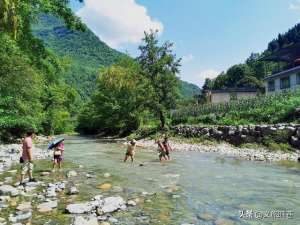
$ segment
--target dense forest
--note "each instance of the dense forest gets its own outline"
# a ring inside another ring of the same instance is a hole
[[[262,91],[264,90],[263,82],[263,78],[268,75],[274,72],[279,70],[288,65],[283,62],[278,63],[267,61],[263,61],[259,59],[272,54],[284,48],[295,44],[300,43],[300,24],[298,24],[284,34],[279,34],[277,38],[272,41],[268,44],[268,48],[261,54],[257,53],[252,53],[248,59],[246,59],[245,63],[235,65],[229,68],[227,71],[220,74],[213,80],[207,79],[203,87],[204,90],[210,89],[214,90],[218,89],[237,88],[256,88]]]
[[[79,18],[75,16],[70,8],[68,8],[68,1],[49,0],[39,1],[41,0],[22,1],[0,0],[0,11],[0,80],[0,138],[8,141],[30,129],[47,134],[66,132],[73,129],[73,115],[76,113],[79,100],[77,91],[63,81],[62,75],[67,68],[67,63],[59,58],[45,47],[42,41],[38,39],[33,35],[31,27],[40,13],[50,13],[64,20],[68,28],[84,31],[86,27],[81,23]]]

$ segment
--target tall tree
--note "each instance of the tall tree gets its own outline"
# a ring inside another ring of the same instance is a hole
[[[0,0],[0,31],[9,33],[15,40],[25,35],[31,35],[30,29],[32,28],[30,26],[34,21],[39,13],[47,13],[52,14],[61,18],[64,20],[69,28],[80,30],[84,30],[85,26],[81,23],[80,19],[76,16],[68,6],[69,0],[11,0]],[[81,2],[83,0],[78,0]]]
[[[149,33],[145,32],[144,43],[143,45],[139,46],[140,54],[138,60],[140,64],[143,71],[143,75],[150,80],[150,84],[154,91],[151,104],[149,106],[159,118],[162,128],[164,128],[166,123],[166,117],[167,113],[170,109],[174,108],[176,104],[176,100],[178,96],[178,85],[179,87],[178,78],[176,75],[179,71],[180,63],[181,59],[177,59],[175,54],[173,54],[173,43],[166,42],[160,46],[158,42],[157,35],[157,31],[152,31]]]
[[[79,130],[88,133],[93,133],[104,132],[107,134],[117,134],[122,135],[127,134],[131,131],[136,130],[139,126],[142,113],[148,101],[149,92],[150,93],[148,81],[141,73],[138,63],[129,57],[125,57],[119,62],[107,68],[103,68],[97,82],[98,88],[91,100],[84,109],[79,118]]]

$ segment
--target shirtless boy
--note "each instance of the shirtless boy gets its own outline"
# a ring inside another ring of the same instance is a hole
[[[142,146],[137,144],[136,142],[137,141],[133,139],[133,141],[132,139],[128,145],[127,143],[127,150],[125,155],[124,162],[126,162],[129,156],[131,158],[131,162],[133,162],[135,154],[136,147],[142,147]]]
[[[160,140],[158,139],[154,142],[158,145],[159,159],[161,162],[163,157],[165,161],[166,160],[167,160],[165,147],[164,146]]]

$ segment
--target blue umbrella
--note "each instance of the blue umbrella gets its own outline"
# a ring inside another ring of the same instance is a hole
[[[57,146],[57,145],[63,141],[64,141],[64,138],[59,138],[57,139],[56,139],[50,142],[48,146],[48,149],[52,149]]]

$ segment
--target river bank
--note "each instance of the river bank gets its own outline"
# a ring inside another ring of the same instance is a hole
[[[272,151],[266,148],[259,146],[254,146],[257,148],[236,147],[228,143],[224,142],[218,143],[216,142],[208,144],[200,143],[188,143],[189,139],[182,139],[170,138],[170,143],[174,151],[195,151],[205,153],[215,153],[226,156],[239,158],[241,159],[255,161],[275,162],[280,161],[292,161],[297,162],[300,156],[299,152],[292,152]],[[158,148],[153,139],[143,139],[139,141],[143,146],[149,148]]]

